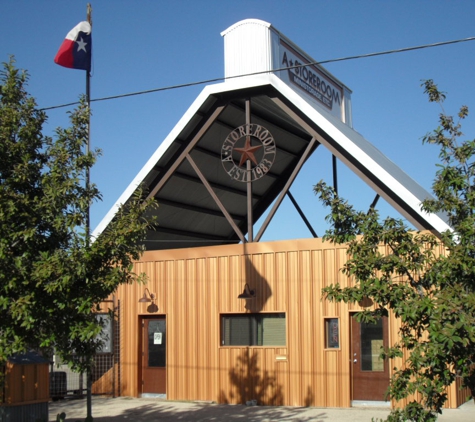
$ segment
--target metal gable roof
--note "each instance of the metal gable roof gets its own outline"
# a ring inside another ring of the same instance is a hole
[[[418,228],[441,232],[450,228],[440,216],[423,213],[420,208],[421,201],[431,195],[426,191],[359,134],[323,109],[309,102],[274,75],[267,75],[241,77],[206,87],[145,165],[93,233],[93,237],[99,236],[113,218],[119,205],[126,202],[141,183],[160,204],[157,210],[158,226],[147,234],[146,249],[164,249],[216,245],[259,239],[266,225],[254,236],[248,222],[249,209],[247,184],[232,179],[223,168],[221,151],[224,141],[231,131],[249,121],[254,124],[262,125],[272,133],[276,148],[275,161],[267,174],[252,183],[252,221],[257,221],[277,198],[269,215],[270,219],[308,156],[321,144],[353,170]]]

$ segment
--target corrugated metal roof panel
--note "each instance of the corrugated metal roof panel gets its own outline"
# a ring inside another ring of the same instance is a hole
[[[157,211],[159,223],[156,233],[150,233],[147,245],[148,249],[164,249],[172,247],[191,247],[203,245],[240,242],[239,236],[223,215],[217,203],[202,182],[201,177],[207,181],[216,197],[228,212],[236,225],[243,234],[248,232],[247,213],[246,184],[233,180],[226,172],[222,161],[221,150],[224,140],[233,129],[245,123],[245,100],[250,99],[250,118],[252,123],[259,123],[270,131],[274,137],[276,146],[275,160],[268,174],[253,183],[253,220],[257,221],[279,195],[313,136],[419,228],[441,232],[449,228],[442,217],[423,213],[420,208],[421,201],[431,195],[427,192],[358,133],[320,107],[315,107],[274,75],[261,76],[241,78],[206,87],[147,163],[92,235],[97,237],[112,219],[119,204],[127,201],[140,183],[144,183],[150,191],[157,190],[157,184],[163,183],[168,171],[172,175],[154,195],[160,206]],[[197,173],[186,157],[187,148],[191,157],[201,175]],[[183,160],[176,165],[176,161],[181,155]],[[195,142],[194,147],[190,149],[191,142]]]

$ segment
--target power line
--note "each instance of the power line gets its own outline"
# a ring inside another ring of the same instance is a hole
[[[377,56],[410,51],[421,49],[436,47],[452,44],[475,40],[475,37],[469,37],[462,39],[441,42],[423,45],[419,46],[409,47],[399,49],[391,50],[380,52],[364,54],[363,55],[351,56],[338,59],[332,59],[324,61],[317,62],[321,64],[342,61],[363,58],[367,58]]]
[[[238,75],[226,78],[222,77],[176,85],[129,93],[93,99],[89,102],[95,102],[104,101],[146,94],[187,87],[217,82],[248,76],[253,76],[257,75],[310,66],[364,58],[368,58],[378,56],[405,52],[453,44],[475,40],[475,37],[469,37],[467,38],[441,42],[385,51],[365,54],[325,60],[296,66],[285,67],[271,70],[262,71],[246,74]],[[43,111],[73,106],[79,104],[79,101],[70,103],[43,108],[39,109]]]

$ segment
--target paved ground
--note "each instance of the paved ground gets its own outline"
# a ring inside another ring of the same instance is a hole
[[[340,422],[370,422],[372,418],[384,418],[390,411],[385,408],[373,408],[369,407],[344,409],[285,407],[247,406],[239,405],[220,405],[207,403],[187,402],[180,402],[143,398],[110,398],[94,397],[92,411],[95,422],[107,422],[124,421],[137,422],[170,421],[265,421]],[[56,415],[62,412],[66,412],[66,421],[70,422],[83,421],[86,415],[86,400],[66,400],[49,403],[49,422],[56,422]],[[439,418],[439,422],[475,422],[475,406],[472,400],[458,409],[445,410]]]

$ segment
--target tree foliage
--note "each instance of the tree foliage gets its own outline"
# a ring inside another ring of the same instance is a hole
[[[148,225],[144,215],[155,203],[143,200],[140,190],[118,213],[103,235],[91,242],[85,229],[89,204],[102,198],[95,184],[85,185],[85,173],[95,162],[100,151],[84,152],[88,134],[88,108],[84,100],[70,115],[71,128],[56,129],[54,138],[43,135],[42,130],[47,118],[45,113],[37,108],[35,101],[26,91],[28,74],[15,68],[14,59],[3,65],[0,80],[0,361],[31,348],[53,348],[66,360],[72,362],[80,369],[86,369],[98,345],[97,336],[101,329],[96,317],[99,304],[115,291],[119,284],[134,282],[139,277],[131,271],[133,260],[138,259],[142,252],[141,242],[144,238]]]
[[[447,398],[446,389],[458,376],[475,395],[475,156],[475,140],[462,140],[461,121],[468,116],[468,108],[463,105],[456,118],[447,115],[442,106],[445,96],[430,79],[422,83],[430,101],[440,105],[439,126],[423,138],[423,143],[438,146],[440,160],[433,184],[434,198],[423,201],[422,210],[431,213],[441,213],[447,216],[451,230],[434,237],[432,233],[411,231],[402,220],[391,218],[381,219],[376,209],[363,212],[355,210],[348,202],[339,197],[332,188],[321,182],[314,187],[315,192],[332,211],[327,218],[331,226],[324,238],[338,244],[348,242],[348,259],[341,271],[354,279],[354,287],[343,288],[337,283],[322,290],[328,300],[356,303],[366,297],[371,299],[375,305],[374,309],[366,309],[357,315],[360,321],[372,322],[391,311],[400,321],[401,326],[398,341],[382,353],[385,358],[404,358],[402,366],[394,369],[388,392],[389,397],[398,400],[412,396],[405,407],[392,410],[388,421],[434,421]]]

